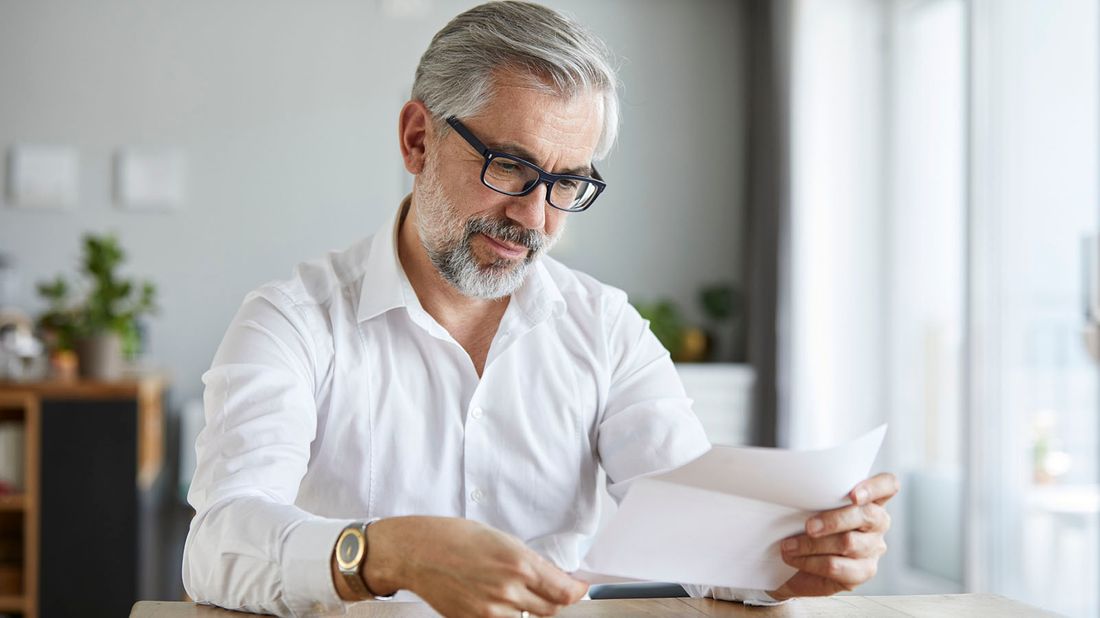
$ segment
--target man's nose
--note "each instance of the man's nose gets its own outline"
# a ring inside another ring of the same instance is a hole
[[[546,210],[549,206],[546,201],[548,187],[543,183],[539,183],[528,195],[512,197],[506,209],[506,215],[511,219],[522,225],[526,229],[542,231],[545,224]]]

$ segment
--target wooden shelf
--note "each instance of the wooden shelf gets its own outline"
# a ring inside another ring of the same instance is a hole
[[[20,511],[24,509],[27,503],[26,496],[20,493],[21,494],[14,494],[0,495],[0,512],[9,511]]]
[[[0,512],[16,513],[22,520],[23,559],[22,566],[22,595],[0,595],[0,612],[22,614],[24,618],[37,618],[38,612],[39,500],[40,405],[37,397],[26,391],[6,391],[0,388],[0,410],[5,410],[4,418],[10,419],[12,411],[21,410],[16,416],[24,424],[24,481],[21,493],[0,495]]]
[[[129,375],[115,381],[101,381],[81,379],[68,381],[64,380],[50,379],[40,381],[20,382],[0,380],[0,391],[27,391],[45,398],[62,399],[124,399],[136,397],[142,389],[154,388],[158,390],[164,388],[167,383],[166,375],[159,372],[139,375]]]
[[[13,595],[0,595],[0,612],[23,612],[26,606],[25,597],[21,595],[17,596]]]

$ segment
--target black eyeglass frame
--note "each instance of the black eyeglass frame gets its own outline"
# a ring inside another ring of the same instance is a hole
[[[565,174],[555,174],[547,172],[535,164],[520,157],[500,151],[489,149],[454,115],[445,120],[459,135],[485,159],[480,176],[483,185],[501,194],[517,197],[527,195],[541,184],[545,184],[547,188],[545,200],[547,204],[556,209],[568,212],[582,212],[591,206],[607,186],[596,169],[592,167],[593,177]],[[524,190],[517,192],[508,192],[493,186],[486,181],[485,175],[492,161],[500,158],[509,160],[535,171],[538,175],[538,179],[534,181]],[[575,208],[563,208],[550,202],[554,183],[562,179],[573,180],[589,183],[595,187],[595,193],[585,204]]]

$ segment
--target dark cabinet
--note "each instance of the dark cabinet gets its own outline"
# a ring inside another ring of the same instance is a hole
[[[25,502],[29,519],[37,518],[37,538],[25,537],[23,554],[36,554],[37,590],[34,601],[23,605],[25,615],[47,618],[67,616],[127,616],[133,603],[142,598],[155,598],[156,546],[158,520],[155,495],[164,458],[164,380],[156,376],[109,383],[77,382],[0,383],[0,401],[34,402],[40,427],[34,436],[27,432],[28,468],[37,467],[35,488],[28,483]]]

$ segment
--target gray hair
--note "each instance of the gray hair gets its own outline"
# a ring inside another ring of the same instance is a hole
[[[533,86],[566,97],[591,92],[602,93],[604,105],[603,128],[594,159],[600,159],[608,154],[617,137],[619,117],[618,84],[610,51],[604,43],[579,23],[549,8],[529,2],[503,0],[479,5],[457,16],[435,35],[419,62],[412,91],[412,98],[422,101],[436,117],[437,125],[445,132],[449,127],[442,121],[451,116],[462,118],[476,116],[492,97],[493,73],[499,69],[517,69],[529,75]]]

